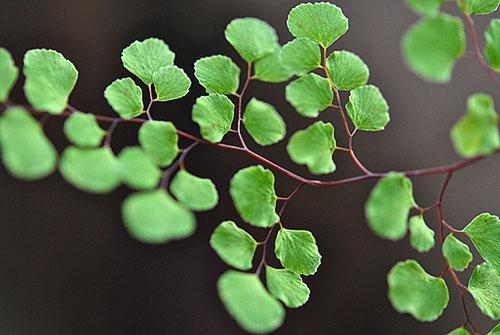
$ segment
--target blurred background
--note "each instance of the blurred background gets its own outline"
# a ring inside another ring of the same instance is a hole
[[[212,212],[197,214],[198,230],[192,238],[155,247],[143,245],[129,238],[121,223],[120,204],[131,191],[123,187],[107,196],[87,195],[66,184],[57,173],[39,182],[27,183],[13,178],[0,166],[0,266],[0,333],[17,335],[56,334],[244,334],[224,310],[217,296],[215,285],[218,276],[228,268],[208,246],[209,235],[221,220],[232,219],[241,224],[228,195],[229,178],[240,168],[256,163],[246,156],[200,145],[188,157],[187,168],[195,174],[211,177],[217,184],[221,197],[220,205]],[[120,51],[134,40],[155,36],[164,39],[177,54],[176,63],[193,78],[193,63],[200,57],[217,53],[229,55],[243,64],[224,39],[223,31],[228,21],[237,17],[252,16],[264,19],[276,27],[282,44],[291,39],[286,27],[288,11],[301,1],[270,0],[192,0],[174,1],[122,0],[96,1],[2,0],[0,15],[0,45],[11,51],[18,66],[27,49],[44,47],[58,50],[75,64],[81,74],[70,103],[81,110],[106,115],[113,115],[103,96],[103,89],[115,79],[129,75],[121,65]],[[316,276],[305,278],[312,291],[310,300],[302,309],[288,310],[285,324],[275,334],[346,334],[401,335],[444,334],[461,324],[463,318],[455,286],[450,284],[450,303],[443,316],[435,323],[420,323],[393,310],[386,296],[386,274],[396,261],[414,257],[432,274],[438,275],[445,266],[437,249],[423,256],[410,248],[407,239],[394,243],[375,237],[367,227],[363,215],[363,204],[374,182],[365,182],[331,189],[304,188],[290,204],[283,218],[286,227],[312,230],[318,241],[323,262]],[[418,18],[405,7],[402,0],[336,0],[350,20],[350,29],[333,47],[357,52],[371,68],[370,82],[380,87],[389,103],[392,121],[383,133],[359,133],[354,140],[358,155],[372,171],[404,170],[445,164],[457,160],[448,136],[451,125],[464,113],[467,96],[479,91],[499,96],[473,57],[465,57],[458,62],[451,83],[446,85],[429,84],[420,80],[405,67],[399,52],[400,36]],[[456,174],[453,178],[444,203],[444,213],[449,223],[458,228],[464,227],[476,214],[486,211],[498,214],[500,209],[500,157],[493,157]],[[300,117],[284,99],[284,86],[254,82],[248,94],[274,104],[286,120],[289,134],[310,124],[311,120]],[[179,129],[197,134],[197,126],[190,121],[190,111],[195,98],[205,93],[194,80],[191,94],[180,101],[154,106],[155,118],[173,120]],[[416,199],[423,206],[433,204],[444,176],[414,179]],[[286,141],[270,148],[255,148],[258,152],[307,177],[307,169],[291,163],[285,152]],[[113,137],[113,150],[136,143],[137,126],[121,124]],[[61,120],[51,117],[45,129],[60,151],[66,146]],[[334,157],[339,170],[327,180],[359,174],[346,155],[338,151]],[[481,315],[468,297],[474,323],[485,333],[495,324]],[[286,196],[297,184],[278,174],[276,188],[279,195]],[[341,126],[336,112],[331,109],[320,117]],[[490,17],[475,17],[480,38]],[[20,81],[11,99],[24,103]],[[436,217],[429,215],[427,224],[437,229]],[[453,4],[447,3],[444,8],[458,16]],[[264,231],[252,231],[258,240],[264,239]],[[465,283],[471,274],[469,270],[459,275]],[[345,146],[345,139],[338,130],[338,141]]]

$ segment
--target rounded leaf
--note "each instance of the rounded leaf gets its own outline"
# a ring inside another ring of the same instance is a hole
[[[500,19],[493,19],[490,23],[485,32],[485,37],[486,43],[484,51],[484,54],[489,64],[495,71],[500,72]]]
[[[487,213],[482,213],[474,218],[463,230],[463,231],[471,240],[481,255],[495,270],[500,276],[500,220],[498,216]]]
[[[175,126],[171,122],[159,121],[148,121],[143,124],[139,130],[139,137],[138,135],[139,142],[145,153],[153,159],[156,163],[162,167],[165,167],[171,164],[176,157],[179,151],[178,144],[178,137]]]
[[[239,87],[240,69],[229,57],[221,55],[215,55],[197,60],[194,66],[195,70],[195,76],[201,85],[206,89],[207,93],[214,93],[229,94],[236,93]]]
[[[500,275],[495,270],[491,263],[483,263],[476,266],[468,284],[468,288],[482,312],[494,320],[500,319]]]
[[[264,146],[274,144],[282,140],[286,134],[286,127],[285,123],[274,107],[267,103],[254,98],[247,104],[243,117],[243,123],[247,131],[258,144]]]
[[[312,275],[316,273],[321,261],[321,257],[314,237],[311,232],[304,230],[292,230],[282,228],[278,233],[275,243],[275,250],[276,256],[284,268],[296,274],[303,275]]]
[[[284,66],[290,69],[293,74],[300,76],[307,74],[307,73],[320,67],[321,63],[321,50],[317,43],[307,38],[299,38],[289,42],[282,47],[281,54],[281,61]]]
[[[117,79],[107,87],[104,93],[104,95],[107,101],[116,113],[123,119],[129,119],[137,116],[143,113],[143,108],[142,91],[140,87],[136,85],[134,81],[130,78]]]
[[[349,101],[346,105],[347,112],[353,123],[357,129],[365,131],[377,131],[384,130],[390,119],[388,111],[389,109],[387,102],[378,88],[372,85],[366,85],[355,89],[350,92]]]
[[[156,95],[155,101],[165,102],[178,99],[185,96],[189,91],[191,85],[191,81],[184,71],[180,68],[174,65],[170,65],[159,68],[153,75],[153,79]]]
[[[289,68],[285,67],[282,61],[281,54],[282,49],[278,49],[271,54],[259,60],[255,64],[255,69],[254,78],[261,81],[265,82],[274,83],[279,83],[287,81],[293,76]]]
[[[106,133],[99,125],[94,115],[80,112],[73,112],[64,124],[64,132],[69,141],[76,145],[76,146],[90,148],[99,146]]]
[[[118,156],[121,180],[129,187],[139,190],[145,190],[157,187],[161,177],[161,171],[153,160],[147,155],[143,151],[140,147],[127,147],[122,150]]]
[[[445,239],[442,247],[442,251],[444,256],[447,260],[449,265],[454,269],[458,271],[462,271],[466,269],[471,261],[472,261],[473,257],[469,249],[468,245],[464,243],[457,239],[454,235],[450,234]]]
[[[410,218],[409,223],[410,239],[410,243],[412,247],[422,253],[428,251],[433,248],[435,242],[434,235],[434,231],[427,226],[422,215],[418,215]]]
[[[266,278],[267,286],[271,294],[276,298],[282,301],[288,308],[297,308],[305,304],[309,298],[310,292],[309,288],[302,280],[301,276],[284,269],[276,269],[266,265]]]
[[[333,92],[328,80],[315,74],[311,73],[292,82],[286,87],[286,100],[302,115],[308,117],[317,117],[319,113],[331,105],[333,100]]]
[[[197,177],[191,174],[185,170],[181,169],[175,176],[170,185],[170,190],[177,200],[187,208],[194,211],[204,211],[212,209],[218,204],[218,195],[216,187],[210,179]]]
[[[332,80],[336,88],[340,90],[351,90],[364,85],[367,83],[369,76],[369,71],[368,67],[358,55],[348,51],[335,51],[327,58],[327,69]]]
[[[220,142],[224,136],[231,128],[234,116],[234,105],[229,98],[224,95],[215,93],[197,99],[192,111],[192,119],[199,125],[201,134],[205,140],[215,143]]]
[[[19,70],[16,66],[14,62],[10,53],[5,49],[0,47],[0,72],[2,75],[0,79],[0,103],[6,102],[8,98],[10,92],[14,85],[17,80],[19,74]]]

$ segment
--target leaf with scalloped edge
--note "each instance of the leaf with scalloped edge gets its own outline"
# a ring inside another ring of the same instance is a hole
[[[292,76],[291,70],[284,65],[281,56],[282,49],[278,49],[274,51],[274,52],[255,62],[255,71],[254,78],[261,81],[265,82],[274,83],[279,83],[284,82],[289,80]]]
[[[452,233],[445,238],[442,248],[442,251],[444,256],[452,268],[458,271],[462,271],[466,269],[473,258],[473,256],[469,249],[468,245],[458,240]]]
[[[281,54],[281,62],[286,67],[294,74],[300,76],[307,74],[307,73],[320,67],[321,63],[321,50],[317,43],[307,38],[298,38],[289,42],[282,47]]]
[[[234,204],[238,212],[244,221],[254,226],[263,228],[270,227],[278,222],[279,218],[276,212],[276,205],[277,197],[274,188],[274,176],[272,172],[259,165],[245,168],[237,172],[231,180],[230,187],[230,194]]]
[[[297,38],[303,37],[308,38],[326,47],[330,46],[348,30],[348,20],[344,15],[341,9],[337,6],[330,3],[323,2],[319,3],[310,3],[300,4],[292,9],[288,15],[287,26],[292,35]]]
[[[226,309],[239,325],[248,332],[256,334],[265,334],[273,331],[280,327],[284,320],[285,311],[282,305],[268,293],[258,276],[254,274],[238,272],[230,270],[220,276],[217,282],[218,293]]]
[[[67,106],[69,97],[75,86],[78,76],[78,72],[73,64],[61,54],[53,50],[41,49],[35,49],[27,52],[24,57],[24,66],[23,70],[25,77],[24,90],[27,100],[36,110],[45,111],[52,114],[59,114],[63,112]]]
[[[239,86],[240,74],[240,69],[229,57],[222,55],[211,56],[202,58],[196,61],[194,66],[195,70],[195,76],[199,82],[205,89],[207,93],[211,93],[232,94],[237,92]]]
[[[484,49],[484,53],[485,57],[489,64],[495,71],[500,72],[500,19],[493,19],[485,31],[485,36],[486,44]]]
[[[311,173],[316,174],[326,174],[335,171],[336,167],[332,156],[336,147],[336,143],[334,135],[334,128],[330,123],[326,123],[322,121],[317,121],[306,129],[298,131],[292,135],[287,146],[287,151],[292,161],[298,164],[305,164]]]
[[[194,232],[196,228],[196,221],[194,216],[191,212],[171,198],[164,189],[159,189],[152,191],[146,191],[135,193],[127,197],[122,205],[122,215],[125,227],[131,236],[137,240],[147,244],[162,244],[174,240],[182,239],[191,236]]]
[[[351,52],[341,50],[343,51],[335,51],[327,58],[327,69],[332,80],[336,88],[340,90],[351,90],[357,88],[366,84],[369,77],[369,71],[368,67],[359,56]]]
[[[91,193],[108,193],[112,191],[120,185],[121,180],[119,163],[110,148],[106,147],[93,149],[85,149],[74,147],[68,147],[62,154],[59,167],[61,174],[66,181],[78,189]]]
[[[35,118],[30,115],[26,110],[20,107],[9,107],[0,117],[0,144],[2,160],[9,173],[18,178],[28,180],[37,180],[45,177],[54,172],[57,166],[57,151],[49,140],[45,135],[42,128]]]
[[[9,51],[5,49],[0,47],[0,103],[7,101],[10,92],[18,78],[19,70],[15,64]]]
[[[170,185],[170,190],[177,200],[187,208],[194,211],[204,211],[212,209],[217,205],[219,197],[216,187],[210,179],[206,178],[201,178],[190,173],[183,169],[181,169],[175,176]]]
[[[210,238],[210,245],[224,262],[233,267],[240,270],[250,270],[252,267],[252,263],[257,244],[253,237],[245,231],[237,226],[233,221],[224,221],[215,229]]]
[[[500,319],[500,274],[496,272],[492,264],[486,262],[476,266],[470,279],[468,285],[469,292],[471,293],[474,298],[476,303],[482,312],[494,320]]]
[[[77,112],[71,114],[64,124],[64,132],[69,141],[77,146],[86,148],[97,147],[102,141],[106,133],[99,125],[94,114]]]
[[[398,263],[392,268],[387,277],[388,285],[388,293],[389,299],[396,310],[401,313],[409,313],[416,319],[420,321],[434,321],[441,315],[448,304],[449,296],[447,285],[443,279],[429,275],[420,265],[416,260],[408,260],[407,261]]]
[[[220,142],[224,136],[231,128],[234,116],[234,105],[227,96],[216,93],[207,96],[199,97],[192,109],[192,119],[199,125],[201,134],[205,140],[215,143]]]
[[[434,232],[432,229],[427,226],[422,215],[417,215],[410,218],[409,223],[410,239],[410,243],[412,247],[421,253],[429,251],[435,245]]]
[[[274,107],[267,103],[252,97],[252,100],[248,103],[243,116],[243,124],[248,132],[257,143],[264,146],[274,144],[282,140],[286,134],[286,127],[285,123]]]
[[[156,164],[153,159],[146,154],[144,152],[140,147],[127,147],[122,150],[118,156],[121,180],[129,187],[139,190],[145,190],[157,187],[161,177],[161,171]]]
[[[300,276],[285,269],[276,269],[266,264],[266,282],[270,293],[276,298],[282,301],[288,308],[297,308],[305,304],[309,298],[310,291],[307,285],[305,284]]]
[[[162,67],[164,66],[173,65],[174,61],[175,55],[170,49],[168,45],[163,41],[157,38],[149,38],[142,41],[135,41],[122,51],[121,59],[124,67],[143,81],[147,85],[151,85],[154,81],[154,73]]]
[[[307,117],[317,117],[319,113],[331,105],[333,100],[333,91],[327,79],[312,73],[310,73],[290,83],[286,88],[286,99],[297,111],[300,114]]]
[[[138,138],[139,142],[145,153],[151,157],[156,163],[162,167],[169,166],[177,156],[179,152],[178,143],[178,136],[174,124],[170,122],[160,121],[148,121],[143,124],[139,130]]]
[[[165,102],[178,99],[185,96],[189,91],[191,85],[191,81],[184,71],[180,68],[174,65],[170,65],[159,68],[153,75],[153,80],[156,96],[155,101]]]
[[[134,81],[130,78],[124,78],[122,79],[117,79],[105,89],[104,95],[108,103],[119,116],[124,119],[129,119],[137,116],[143,113],[144,107],[142,97],[142,91],[140,87],[136,85]]]
[[[390,120],[390,116],[388,112],[389,108],[387,102],[378,88],[373,85],[367,85],[356,88],[350,92],[349,101],[346,105],[346,109],[348,114],[356,128],[363,131],[383,131]]]
[[[463,231],[471,240],[481,256],[485,260],[500,274],[500,220],[498,216],[487,213],[482,213],[474,218],[463,230]]]
[[[274,28],[264,21],[256,18],[239,18],[231,21],[227,26],[225,32],[225,39],[229,42],[242,58],[248,62],[254,62],[272,53],[279,48],[278,39]]]
[[[278,233],[275,243],[275,252],[276,256],[284,268],[296,274],[309,276],[315,274],[321,262],[321,258],[316,241],[311,232],[304,230],[294,230],[281,228]]]

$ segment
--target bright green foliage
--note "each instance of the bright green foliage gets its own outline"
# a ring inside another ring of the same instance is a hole
[[[330,3],[323,2],[321,3],[307,3],[298,5],[290,11],[287,22],[288,29],[294,37],[298,38],[303,37],[308,38],[320,44],[325,47],[329,47],[331,45],[348,30],[348,20],[344,15],[340,8]]]
[[[132,237],[144,243],[151,244],[162,244],[172,240],[182,239],[190,236],[194,233],[196,226],[195,218],[193,214],[175,201],[162,189],[135,193],[126,198],[122,205],[122,215],[126,229]]]
[[[410,179],[399,173],[395,172],[391,172],[380,180],[370,194],[365,206],[365,214],[369,226],[374,232],[378,236],[392,240],[400,240],[406,233],[409,210],[416,205],[413,197],[412,184]]]
[[[19,107],[11,107],[4,112],[0,119],[0,144],[3,163],[9,172],[14,176],[21,179],[30,180],[36,180],[45,177],[53,172],[57,165],[57,153],[51,142],[46,137],[41,127],[35,119],[23,109]]]
[[[170,185],[170,191],[176,198],[176,199],[186,207],[194,211],[204,211],[212,209],[218,204],[218,193],[215,185],[210,179],[197,177],[182,169],[176,175]]]
[[[304,75],[311,71],[320,67],[321,61],[321,51],[317,43],[307,38],[300,38],[293,40],[284,45],[281,51],[281,60],[284,66],[288,68],[294,74],[300,76]]]
[[[303,275],[311,275],[315,274],[321,262],[321,258],[316,241],[311,232],[304,230],[293,230],[281,228],[276,238],[275,245],[275,250],[276,256],[280,261],[284,268],[296,274]]]
[[[229,57],[221,55],[215,55],[213,56],[207,57],[197,60],[194,66],[195,70],[195,76],[203,87],[206,89],[207,93],[213,93],[230,94],[234,93],[238,90],[240,77],[240,69]]]
[[[485,32],[486,45],[484,51],[485,57],[489,64],[495,71],[500,72],[500,19],[493,19],[490,23],[488,27]]]
[[[476,266],[468,284],[468,288],[482,312],[486,315],[495,320],[500,319],[500,275],[495,270],[492,264],[486,262]]]
[[[422,215],[417,215],[410,218],[409,223],[410,239],[410,243],[412,247],[422,253],[428,251],[433,248],[435,242],[434,235],[434,231],[427,226]]]
[[[168,45],[162,40],[155,38],[150,38],[143,41],[136,41],[122,51],[121,61],[126,69],[139,78],[147,85],[151,85],[154,81],[154,73],[162,67],[174,64],[175,54],[170,49]]]
[[[286,99],[301,115],[308,117],[317,117],[319,113],[331,105],[333,100],[333,92],[327,79],[311,73],[292,82],[286,88]]]
[[[161,176],[161,171],[153,160],[139,147],[127,147],[122,150],[118,156],[121,179],[127,186],[139,190],[145,190],[155,188],[159,183]]]
[[[130,78],[125,78],[121,79],[117,79],[106,88],[104,95],[107,101],[118,115],[122,118],[127,119],[135,117],[143,113],[143,108],[142,91],[140,87],[136,85],[134,81]]]
[[[192,119],[199,125],[201,134],[204,139],[211,142],[220,142],[226,133],[230,130],[234,116],[234,105],[229,98],[224,95],[215,93],[197,99],[192,111]]]
[[[459,6],[461,10],[465,13],[470,14],[482,15],[489,14],[494,12],[498,9],[500,2],[499,0],[466,0],[462,1],[458,1]]]
[[[267,23],[259,19],[253,18],[239,18],[231,21],[226,28],[225,33],[225,39],[229,42],[242,58],[248,62],[254,62],[272,53],[279,48],[278,38],[274,29]]]
[[[286,127],[285,123],[274,107],[267,103],[254,98],[247,104],[243,117],[243,124],[248,132],[257,143],[264,146],[274,144],[282,140],[286,134]]]
[[[440,8],[442,4],[445,0],[406,0],[406,4],[416,13],[423,16],[434,16],[438,14],[440,10]]]
[[[327,58],[327,69],[332,80],[336,88],[340,90],[351,90],[366,84],[369,77],[369,71],[368,67],[358,55],[348,51],[335,51]]]
[[[450,134],[455,149],[462,157],[473,157],[479,155],[487,155],[493,153],[496,149],[500,147],[500,138],[497,124],[498,122],[498,115],[496,114],[491,96],[484,94],[474,94],[468,98],[466,114],[460,119],[457,122],[453,127]]]
[[[220,298],[225,306],[230,315],[234,318],[239,325],[248,332],[256,334],[263,334],[271,332],[278,328],[284,322],[285,311],[282,305],[274,298],[269,294],[260,280],[255,274],[244,273],[235,271],[227,271],[218,280],[217,285]]]
[[[500,323],[499,323],[486,335],[500,335]]]
[[[415,318],[420,321],[434,321],[442,314],[447,305],[449,300],[448,289],[444,280],[430,275],[421,267],[419,263],[413,260],[406,260],[408,261],[398,263],[392,268],[387,277],[388,283],[388,296],[394,308],[401,313],[409,313]]]
[[[5,102],[8,98],[10,92],[16,81],[18,77],[19,71],[14,62],[10,53],[5,49],[0,47],[0,103]]]
[[[97,147],[101,142],[106,133],[99,125],[94,115],[89,113],[75,112],[64,122],[64,132],[69,141],[70,141],[77,146],[82,147]]]
[[[270,266],[266,266],[266,280],[269,291],[274,297],[282,301],[288,308],[296,308],[305,304],[309,298],[310,293],[309,289],[300,276],[285,269],[276,269]]]
[[[450,80],[455,61],[463,55],[465,50],[465,35],[462,21],[458,18],[445,14],[441,14],[434,17],[425,19],[416,24],[404,35],[402,43],[402,50],[404,58],[411,69],[425,80],[437,82],[446,82]]]
[[[332,156],[336,147],[336,143],[334,135],[334,128],[330,123],[326,123],[322,121],[317,121],[306,129],[298,131],[291,137],[287,146],[287,150],[290,157],[296,164],[305,164],[311,173],[316,174],[326,174],[335,171],[336,167]]]
[[[487,213],[483,213],[474,218],[463,230],[463,231],[471,240],[481,255],[495,270],[500,276],[500,220],[498,216]]]
[[[233,267],[240,270],[248,270],[252,268],[252,263],[257,244],[253,237],[245,231],[237,226],[233,221],[223,221],[213,232],[210,239],[210,245],[224,262]]]
[[[377,131],[384,130],[386,125],[391,120],[388,112],[389,107],[385,99],[380,91],[376,86],[370,85],[366,85],[355,89],[350,92],[349,101],[346,105],[347,112],[351,119],[357,129],[365,131]]]
[[[61,54],[53,50],[39,49],[27,51],[24,57],[24,74],[26,78],[24,86],[25,95],[29,102],[36,110],[48,112],[52,114],[59,114],[63,112],[67,106],[68,99],[77,81],[78,73],[74,65]]]
[[[151,157],[156,163],[162,167],[165,167],[171,164],[179,152],[178,143],[178,137],[175,126],[171,122],[157,121],[148,121],[142,125],[139,131],[139,137],[138,135],[139,142],[145,153]]]
[[[255,71],[254,78],[264,82],[275,83],[280,83],[289,80],[292,76],[290,69],[284,66],[281,56],[282,49],[278,49],[271,54],[259,60],[255,64]]]
[[[462,328],[459,328],[447,334],[450,335],[470,335],[470,333],[465,329],[461,327]]]
[[[63,153],[61,157],[59,169],[64,179],[75,187],[83,191],[94,193],[108,193],[114,190],[121,183],[120,172],[120,166],[118,161],[110,149],[106,147],[94,149],[83,149],[75,147],[68,147]]]
[[[447,260],[450,266],[455,270],[462,271],[466,269],[471,261],[472,261],[473,257],[469,249],[468,245],[464,243],[457,239],[454,235],[450,234],[446,238],[443,244],[442,250],[444,256]]]
[[[160,68],[154,72],[153,77],[156,96],[155,101],[166,102],[184,97],[188,92],[191,85],[191,81],[184,71],[175,65],[168,65]]]
[[[279,218],[275,211],[277,198],[274,188],[274,174],[269,170],[265,169],[261,166],[251,166],[237,172],[233,177],[230,184],[230,193],[234,204],[238,212],[244,221],[254,226],[263,228],[270,227],[278,222]]]

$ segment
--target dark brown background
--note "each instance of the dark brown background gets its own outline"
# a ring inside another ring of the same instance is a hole
[[[227,268],[208,246],[209,235],[218,222],[225,219],[239,220],[227,194],[229,177],[239,168],[256,162],[238,154],[200,146],[188,158],[188,168],[195,173],[213,177],[223,198],[215,211],[198,215],[199,229],[193,238],[159,247],[141,245],[128,237],[121,224],[120,203],[130,190],[122,188],[107,196],[87,195],[69,186],[57,174],[39,182],[27,183],[13,179],[1,167],[0,210],[0,334],[243,334],[219,303],[215,288],[216,279]],[[0,8],[0,45],[11,50],[18,65],[27,49],[41,47],[57,49],[75,63],[81,75],[71,101],[78,108],[100,114],[112,114],[101,93],[114,78],[128,75],[121,65],[119,52],[133,40],[154,36],[165,39],[177,54],[176,63],[185,69],[192,78],[194,60],[206,55],[222,53],[238,58],[222,36],[225,26],[233,17],[254,16],[267,20],[277,28],[282,43],[290,39],[285,23],[288,10],[299,1],[269,0],[138,1],[134,0],[38,1],[2,0]],[[386,273],[397,260],[416,257],[432,274],[440,273],[444,263],[436,250],[423,256],[410,249],[407,240],[394,243],[377,238],[367,229],[363,216],[363,203],[373,183],[369,182],[331,189],[304,189],[291,204],[284,219],[288,227],[311,229],[318,240],[324,261],[317,275],[306,279],[312,290],[311,300],[301,309],[288,311],[285,324],[276,334],[346,334],[401,335],[444,334],[463,321],[454,286],[450,286],[451,300],[444,316],[434,324],[418,323],[407,315],[400,315],[392,309],[386,297]],[[335,44],[335,48],[357,52],[371,68],[371,83],[380,86],[390,105],[392,120],[386,132],[359,134],[354,141],[360,157],[374,171],[400,170],[438,165],[457,160],[448,137],[450,126],[463,113],[467,96],[479,90],[499,96],[472,57],[458,61],[451,85],[426,84],[408,71],[399,55],[399,36],[418,18],[398,0],[338,0],[350,20],[350,31]],[[499,158],[495,157],[457,174],[453,179],[444,206],[445,214],[451,224],[460,228],[481,211],[498,212],[500,195]],[[284,100],[283,86],[255,83],[249,93],[275,104],[287,120],[289,134],[312,122],[298,116]],[[204,93],[195,83],[190,95],[181,101],[154,107],[154,116],[175,121],[180,129],[192,132],[198,131],[190,120],[190,110],[195,97]],[[433,203],[443,177],[415,179],[415,190],[418,201],[424,206]],[[281,145],[258,151],[306,176],[307,170],[291,163]],[[120,125],[113,141],[116,149],[136,141],[136,126]],[[339,169],[332,178],[339,178],[358,173],[341,152],[334,155]],[[46,130],[61,149],[66,145],[59,120],[51,119]],[[284,177],[277,177],[277,193],[285,196],[295,184]],[[474,308],[473,319],[484,332],[493,325]],[[483,31],[489,17],[477,18],[479,31]],[[339,124],[334,112],[330,110],[322,116]],[[13,98],[23,101],[19,82]],[[431,215],[428,223],[435,228],[437,220]],[[446,4],[452,13],[457,13],[452,4]],[[471,271],[460,276],[466,281]]]

